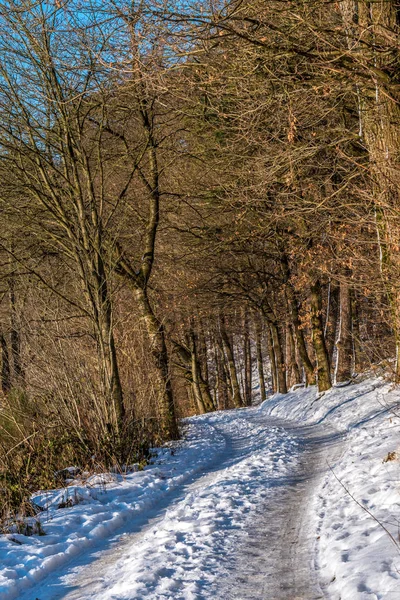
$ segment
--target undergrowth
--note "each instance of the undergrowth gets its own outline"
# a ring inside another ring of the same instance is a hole
[[[48,403],[30,399],[23,393],[14,391],[1,400],[0,411],[0,532],[42,533],[38,516],[40,509],[31,500],[32,494],[37,491],[57,488],[65,485],[65,477],[60,475],[64,469],[73,465],[79,465],[80,470],[92,474],[106,471],[111,468],[122,473],[126,470],[126,465],[134,463],[145,464],[149,455],[149,448],[159,441],[157,431],[153,421],[129,419],[126,423],[124,429],[118,437],[107,430],[104,435],[99,435],[96,424],[90,422],[90,415],[85,415],[80,428],[75,424],[62,423],[59,412],[51,410]]]

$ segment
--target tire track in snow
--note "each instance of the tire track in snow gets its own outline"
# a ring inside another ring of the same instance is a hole
[[[213,414],[200,419],[211,424],[225,440],[225,447],[213,463],[193,477],[149,514],[140,531],[122,536],[109,550],[102,552],[86,567],[79,566],[68,570],[49,586],[45,583],[34,591],[38,600],[201,600],[205,599],[236,600],[312,600],[323,597],[313,577],[315,534],[308,525],[309,502],[326,467],[325,459],[340,447],[338,435],[333,431],[326,435],[326,428],[291,426],[256,409]]]
[[[296,445],[290,434],[272,425],[271,420],[255,409],[209,415],[203,418],[225,438],[225,449],[211,467],[206,468],[201,476],[187,483],[179,495],[139,532],[128,536],[108,552],[103,554],[87,568],[70,571],[59,583],[59,592],[52,591],[51,600],[63,599],[67,600],[112,599],[190,600],[215,597],[213,589],[214,581],[223,576],[224,557],[227,553],[233,557],[256,510],[269,494],[268,482],[281,477],[295,460],[294,456]],[[38,590],[40,600],[49,600],[45,592]]]
[[[272,481],[273,492],[264,503],[257,508],[257,515],[247,532],[247,541],[237,550],[235,560],[226,566],[225,577],[214,588],[215,598],[227,600],[313,600],[324,598],[318,579],[318,536],[314,526],[315,501],[322,480],[329,468],[340,456],[342,451],[343,435],[335,430],[319,426],[304,426],[290,425],[288,422],[270,418],[271,424],[281,427],[298,441],[299,456],[290,472],[279,481]]]

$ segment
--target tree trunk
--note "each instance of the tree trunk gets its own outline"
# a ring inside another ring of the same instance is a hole
[[[244,361],[244,391],[245,405],[250,406],[252,402],[252,362],[251,347],[249,327],[249,323],[247,313],[244,316],[244,345],[243,349]]]
[[[192,352],[191,357],[192,355],[192,362],[191,366],[192,372],[192,385],[193,395],[197,409],[198,414],[203,414],[207,412],[206,407],[204,403],[199,383],[197,359],[195,353]]]
[[[295,291],[290,281],[290,271],[288,259],[284,253],[281,257],[281,265],[285,283],[285,293],[290,315],[297,344],[298,352],[305,372],[307,385],[311,385],[315,384],[315,369],[309,357],[304,337],[304,333],[301,324],[299,314],[298,304]]]
[[[265,384],[264,369],[262,351],[262,345],[261,332],[259,328],[260,327],[256,327],[256,344],[257,362],[259,382],[261,402],[264,402],[266,399],[266,393]]]
[[[330,364],[333,364],[338,320],[339,308],[339,287],[335,282],[331,281],[329,285],[328,295],[327,310],[324,332],[326,342],[326,346]]]
[[[275,357],[276,376],[277,388],[277,393],[287,394],[286,372],[286,368],[282,346],[281,335],[278,326],[274,322],[270,322],[269,327],[271,332],[273,352]]]
[[[322,303],[320,282],[317,280],[311,287],[310,301],[311,305],[311,314],[312,338],[316,357],[317,367],[317,379],[318,391],[322,392],[330,389],[332,385],[331,381],[329,360],[326,348],[322,318]]]
[[[399,4],[396,0],[376,0],[372,2],[348,0],[343,0],[339,3],[348,40],[348,56],[354,58],[355,70],[362,69],[364,75],[358,88],[359,100],[360,135],[369,155],[369,162],[373,185],[373,196],[375,200],[376,227],[382,283],[385,288],[391,309],[396,349],[396,364],[395,373],[396,381],[400,383],[400,304],[398,242],[400,235],[399,208],[400,200],[400,108],[398,86],[398,69],[392,67],[398,59],[398,40],[400,31]]]
[[[11,387],[11,378],[10,367],[9,354],[7,342],[5,337],[3,333],[0,333],[0,339],[2,359],[1,378],[1,385],[3,393],[6,394],[10,391]]]
[[[276,362],[272,336],[271,330],[268,324],[267,325],[266,331],[267,335],[267,340],[268,350],[270,361],[271,370],[272,388],[275,394],[278,390],[278,386],[277,375]]]
[[[21,356],[21,348],[20,333],[18,324],[17,313],[15,287],[15,276],[14,273],[10,276],[9,283],[9,292],[11,316],[11,329],[10,333],[11,345],[11,351],[13,366],[14,385],[22,384],[24,375],[23,370]]]
[[[190,329],[189,335],[191,346],[191,364],[192,380],[194,391],[194,395],[197,400],[198,405],[202,407],[203,412],[210,412],[214,410],[214,406],[207,382],[202,376],[200,362],[197,350],[197,343],[196,336],[193,329]]]
[[[120,378],[114,335],[111,302],[106,274],[100,251],[101,244],[99,240],[97,259],[95,265],[91,259],[87,257],[88,269],[85,283],[87,287],[89,300],[92,307],[93,318],[97,329],[97,338],[103,375],[103,383],[106,397],[111,400],[111,406],[108,407],[109,421],[117,435],[121,434],[124,425],[125,411],[122,386]]]
[[[118,438],[123,430],[125,418],[125,410],[122,386],[120,378],[114,335],[111,298],[109,290],[105,265],[102,257],[103,251],[100,228],[96,232],[94,244],[96,252],[93,256],[86,242],[81,248],[75,247],[74,252],[74,257],[80,274],[82,289],[87,301],[88,311],[91,315],[97,343],[97,357],[100,374],[100,383],[104,399],[101,418],[105,420],[103,424],[107,430],[111,430]],[[89,235],[85,222],[80,222],[82,237],[86,239]]]
[[[352,371],[353,348],[352,335],[352,321],[351,298],[351,292],[349,284],[345,281],[340,282],[340,308],[339,327],[338,338],[336,342],[337,354],[336,358],[335,383],[345,382],[351,379]]]
[[[190,411],[196,414],[197,412],[198,407],[193,396],[193,386],[186,386],[187,393]]]
[[[221,346],[217,345],[217,388],[218,404],[217,406],[219,410],[223,410],[227,409],[229,401],[228,394],[228,385],[225,368],[225,359],[222,344],[221,342]]]
[[[137,71],[138,78],[135,90],[140,108],[138,116],[141,121],[146,138],[147,176],[142,168],[137,169],[140,178],[148,194],[148,210],[141,251],[141,263],[139,271],[133,267],[129,260],[116,243],[113,247],[118,255],[115,259],[115,267],[117,272],[127,278],[133,285],[134,292],[150,341],[155,373],[155,387],[162,433],[164,439],[173,439],[178,437],[178,430],[175,412],[173,393],[169,370],[169,358],[166,343],[164,327],[155,315],[148,298],[148,286],[153,270],[156,252],[156,242],[160,218],[160,202],[161,198],[160,175],[161,171],[158,164],[158,147],[156,123],[153,110],[154,106],[148,95],[148,90],[143,80],[142,73]]]
[[[209,378],[208,353],[208,349],[207,340],[203,324],[199,323],[200,328],[197,336],[198,342],[198,359],[202,374],[203,374],[203,379],[206,384],[208,384]]]
[[[262,313],[269,329],[271,337],[270,338],[271,354],[274,358],[275,373],[276,381],[276,391],[283,394],[287,393],[286,374],[286,367],[281,337],[281,333],[278,326],[274,312],[268,302],[264,302],[261,308]]]
[[[240,389],[234,357],[233,350],[229,337],[226,330],[225,325],[224,317],[221,317],[220,324],[221,336],[226,357],[229,373],[231,385],[232,395],[232,400],[235,407],[238,408],[243,406],[243,401],[241,396]]]
[[[178,434],[169,369],[169,360],[165,338],[164,326],[159,322],[152,310],[145,289],[137,287],[134,291],[135,298],[141,311],[141,315],[146,327],[150,342],[154,368],[154,381],[162,433],[166,439],[176,439]]]
[[[117,431],[121,432],[124,424],[125,412],[125,408],[123,398],[122,384],[120,378],[115,344],[115,340],[111,324],[111,314],[109,314],[105,323],[103,323],[101,340],[102,348],[102,353],[106,366],[105,370],[106,376],[106,383],[112,403],[112,409],[115,414],[113,416],[117,427]]]
[[[287,341],[287,358],[289,378],[289,386],[291,387],[292,385],[299,384],[303,381],[301,375],[297,362],[296,357],[296,351],[294,339],[292,329],[289,323],[287,326],[287,333],[286,337]]]
[[[359,306],[356,294],[354,290],[351,299],[352,321],[352,330],[353,352],[353,359],[354,369],[355,373],[359,373],[364,369],[366,365],[365,356],[361,343],[360,319],[359,310]]]

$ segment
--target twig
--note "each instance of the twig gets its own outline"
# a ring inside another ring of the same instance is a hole
[[[368,509],[357,500],[345,485],[339,478],[334,471],[333,467],[327,462],[328,467],[332,473],[335,478],[354,502],[364,511],[384,530],[391,540],[395,546],[398,553],[400,556],[400,548],[399,544],[390,532],[376,516]]]

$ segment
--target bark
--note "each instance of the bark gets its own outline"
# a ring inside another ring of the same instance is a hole
[[[103,325],[102,332],[102,342],[107,375],[109,393],[112,401],[112,406],[115,413],[115,419],[117,426],[117,430],[120,434],[124,424],[125,410],[122,386],[120,378],[116,351],[115,340],[111,325],[110,315],[107,315],[107,322]]]
[[[134,291],[134,295],[141,313],[149,337],[154,367],[154,388],[156,393],[158,409],[161,425],[162,434],[167,439],[173,439],[178,437],[178,429],[175,414],[174,403],[169,370],[169,360],[166,343],[164,327],[154,314],[148,299],[146,289],[138,287]]]
[[[256,333],[256,344],[257,362],[259,383],[261,400],[262,402],[266,400],[266,394],[265,383],[264,370],[262,350],[262,341],[260,329],[257,326]]]
[[[97,345],[97,358],[99,366],[101,391],[103,396],[102,413],[103,426],[105,431],[112,431],[116,436],[120,436],[124,425],[125,415],[125,409],[116,350],[113,324],[111,299],[108,287],[106,271],[102,257],[104,250],[102,246],[100,225],[96,228],[97,232],[93,243],[96,249],[95,255],[90,251],[88,239],[89,235],[88,225],[82,217],[80,224],[83,239],[81,248],[75,247],[74,256],[81,279],[82,290],[87,301],[88,311],[92,319]]]
[[[214,410],[218,410],[218,389],[217,385],[218,377],[218,363],[215,364],[216,374],[216,383],[214,388],[213,386],[212,395],[212,399],[214,407]]]
[[[232,395],[232,400],[235,407],[238,408],[244,405],[242,400],[235,362],[234,357],[232,345],[226,330],[225,324],[224,317],[220,317],[220,325],[221,337],[226,358],[229,375],[230,379]]]
[[[201,370],[203,374],[203,379],[207,384],[209,380],[208,354],[207,340],[204,328],[202,323],[200,323],[200,329],[197,336],[198,342],[198,351],[199,363],[201,366]]]
[[[103,251],[99,226],[94,244],[97,250],[95,256],[91,253],[85,243],[79,252],[75,250],[75,258],[80,271],[82,286],[93,321],[97,344],[98,363],[100,368],[102,392],[104,397],[104,418],[108,421],[104,424],[108,430],[111,426],[112,432],[119,436],[124,426],[125,410],[114,336],[111,299],[109,293],[106,273],[102,257]],[[82,220],[81,224],[83,236],[88,236],[87,226]]]
[[[203,400],[199,383],[197,364],[196,358],[194,353],[192,353],[192,385],[193,395],[197,409],[198,414],[203,414],[207,412],[207,410]]]
[[[102,266],[99,268],[99,306],[100,336],[100,340],[105,368],[106,382],[112,402],[112,408],[115,413],[114,418],[116,424],[117,432],[121,433],[124,424],[125,410],[122,386],[120,378],[112,320],[112,308],[107,283],[106,276]]]
[[[225,410],[228,406],[229,402],[228,393],[228,385],[225,367],[225,359],[223,351],[223,348],[218,345],[217,348],[217,386],[218,408],[220,410]]]
[[[11,381],[10,364],[8,347],[6,339],[3,333],[0,333],[0,339],[2,359],[1,378],[1,385],[3,393],[6,394],[10,391],[11,387]]]
[[[201,374],[197,357],[196,357],[195,353],[192,353],[192,378],[193,394],[196,399],[201,414],[211,412],[214,410],[214,404],[208,385],[204,380]]]
[[[217,349],[217,362],[218,372],[217,376],[218,378],[217,382],[218,392],[218,408],[223,410],[233,406],[231,399],[231,386],[229,374],[229,369],[227,365],[223,342],[220,329],[216,337]]]
[[[211,412],[215,410],[215,404],[212,397],[210,390],[209,385],[204,379],[201,375],[201,372],[199,375],[199,383],[200,389],[204,404],[205,404],[207,412]]]
[[[262,313],[270,331],[270,356],[273,357],[270,362],[274,362],[275,381],[276,385],[276,391],[283,394],[287,393],[286,374],[286,367],[280,330],[274,313],[271,307],[270,307],[266,301],[261,308]]]
[[[250,407],[252,400],[252,361],[251,348],[249,327],[249,323],[247,313],[244,316],[244,345],[243,349],[244,361],[244,392],[245,404]]]
[[[333,364],[335,346],[337,330],[339,310],[339,286],[335,284],[332,280],[329,285],[328,295],[327,310],[324,333],[325,335],[326,345],[330,364]]]
[[[13,364],[13,376],[16,384],[21,384],[24,376],[21,357],[21,348],[20,333],[18,325],[15,288],[15,276],[12,274],[9,281],[9,291],[11,315],[11,329],[10,333],[11,345],[11,352]]]
[[[394,0],[377,0],[373,2],[343,0],[339,3],[348,40],[348,56],[353,57],[358,69],[363,69],[364,78],[358,87],[360,124],[360,135],[369,155],[370,170],[372,175],[375,204],[376,226],[382,282],[385,288],[391,309],[396,349],[396,366],[395,373],[396,381],[400,383],[400,292],[398,283],[400,270],[398,254],[398,241],[400,234],[400,225],[398,215],[398,207],[400,203],[400,102],[398,82],[398,70],[392,67],[398,60],[398,39],[400,31],[399,10],[399,3]]]
[[[296,356],[296,351],[294,339],[292,329],[290,325],[288,325],[286,338],[287,342],[287,357],[289,381],[289,386],[296,384],[301,384],[302,380],[301,374],[297,363]]]
[[[188,386],[186,387],[188,399],[190,409],[195,415],[196,413],[197,406],[193,396],[193,388],[192,386]]]
[[[212,411],[216,409],[216,405],[211,392],[210,377],[208,361],[208,350],[207,339],[205,333],[204,328],[201,328],[199,338],[201,358],[197,358],[199,377],[199,383],[204,403],[205,403],[208,412]]]
[[[278,390],[277,373],[276,366],[275,353],[274,351],[272,335],[269,325],[268,324],[266,330],[267,334],[267,338],[268,350],[270,361],[271,368],[272,388],[275,394]]]
[[[286,367],[285,363],[283,350],[282,345],[281,334],[279,328],[275,322],[270,322],[269,327],[271,332],[273,353],[275,357],[276,379],[277,387],[277,392],[284,394],[288,393],[287,392],[286,373]]]
[[[330,366],[325,341],[323,324],[322,319],[322,307],[321,286],[318,280],[310,288],[311,317],[312,333],[312,338],[316,357],[317,367],[317,383],[319,392],[325,391],[331,388]]]
[[[170,367],[164,327],[157,318],[151,306],[148,296],[148,285],[153,269],[155,257],[155,248],[160,216],[160,174],[157,155],[157,142],[155,135],[151,104],[147,100],[146,88],[139,84],[137,90],[137,98],[140,108],[140,117],[147,139],[148,176],[139,168],[138,173],[148,193],[148,211],[143,241],[141,264],[138,272],[132,266],[118,245],[114,244],[116,271],[131,283],[150,341],[154,367],[154,382],[156,393],[162,433],[165,438],[173,439],[178,437],[178,430],[175,412],[173,393],[170,378]]]
[[[307,385],[311,385],[315,384],[315,369],[308,353],[304,337],[304,332],[301,326],[298,304],[295,291],[290,281],[290,271],[288,259],[284,253],[281,257],[281,265],[285,283],[285,293],[290,315],[297,344],[298,352],[305,372]]]
[[[198,341],[193,329],[191,328],[189,333],[191,358],[191,366],[192,382],[194,391],[194,395],[198,402],[199,406],[201,406],[204,412],[210,412],[214,410],[214,406],[207,381],[205,379],[202,375],[201,366],[197,349]]]
[[[364,369],[366,365],[365,354],[362,348],[361,341],[360,321],[359,306],[357,299],[356,293],[353,291],[351,299],[352,321],[352,330],[353,352],[353,357],[354,369],[355,373],[359,373]]]
[[[336,358],[335,381],[337,383],[348,381],[352,375],[353,346],[352,335],[352,321],[351,298],[351,290],[349,284],[345,281],[340,282],[340,312],[338,336],[336,343],[337,353]]]
[[[188,396],[191,400],[195,414],[205,414],[207,411],[204,404],[197,374],[196,356],[185,348],[179,344],[174,346],[178,352],[181,359],[183,358],[184,363],[180,362],[178,367],[184,370],[185,378],[190,384],[187,388],[188,392]]]

